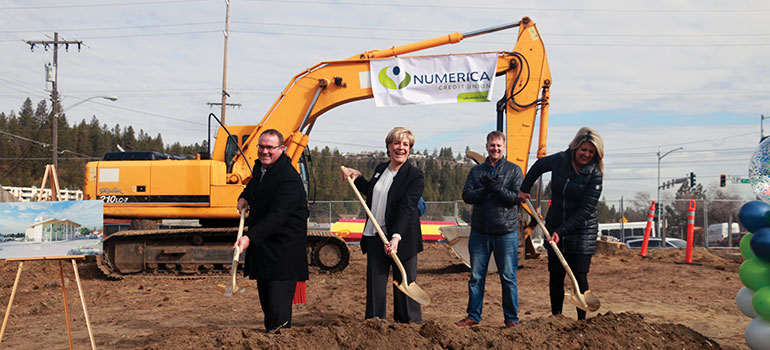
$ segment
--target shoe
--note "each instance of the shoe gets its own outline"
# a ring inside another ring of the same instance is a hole
[[[473,320],[469,317],[467,317],[455,323],[455,325],[459,327],[463,327],[477,325],[480,323]]]
[[[516,321],[506,321],[505,324],[505,328],[509,328],[514,327],[518,325],[518,322]]]

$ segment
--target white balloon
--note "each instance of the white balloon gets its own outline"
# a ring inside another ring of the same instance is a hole
[[[746,316],[753,319],[759,316],[754,310],[752,302],[754,291],[746,287],[742,287],[737,293],[736,298],[736,303],[740,311]]]
[[[770,321],[767,321],[760,317],[757,317],[749,323],[745,331],[745,336],[746,344],[753,350],[770,350]]]

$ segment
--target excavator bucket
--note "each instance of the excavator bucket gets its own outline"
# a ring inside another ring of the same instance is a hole
[[[468,248],[468,240],[470,233],[470,226],[444,226],[439,228],[439,232],[446,241],[450,248],[455,254],[466,266],[470,268],[470,256]],[[491,254],[488,269],[488,273],[493,273],[497,272],[497,266],[494,258],[494,254]]]

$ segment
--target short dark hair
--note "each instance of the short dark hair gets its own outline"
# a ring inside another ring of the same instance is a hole
[[[276,136],[279,140],[279,145],[283,145],[284,144],[284,140],[283,136],[278,130],[274,129],[268,129],[260,134],[260,138],[264,135],[269,134],[267,135],[272,135]]]
[[[488,142],[493,139],[500,138],[505,142],[506,141],[506,137],[504,133],[496,130],[489,133],[488,134],[486,139],[487,141]]]

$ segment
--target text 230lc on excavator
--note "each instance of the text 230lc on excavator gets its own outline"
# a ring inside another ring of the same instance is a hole
[[[86,166],[84,189],[85,199],[103,199],[105,218],[134,219],[198,219],[202,227],[179,229],[128,230],[111,234],[104,239],[104,255],[98,259],[101,270],[116,277],[129,274],[192,275],[227,272],[232,258],[232,246],[237,230],[234,226],[239,216],[236,207],[237,198],[252,176],[250,166],[257,158],[257,141],[261,131],[275,128],[285,136],[286,154],[299,172],[305,173],[301,160],[315,122],[324,113],[339,105],[373,97],[370,75],[370,62],[444,45],[457,43],[464,39],[501,30],[518,27],[518,37],[513,51],[497,51],[496,76],[506,76],[506,91],[496,108],[498,130],[505,130],[508,140],[507,158],[526,170],[537,111],[541,113],[539,136],[538,157],[545,155],[549,92],[551,78],[544,47],[534,22],[526,16],[518,22],[466,33],[457,33],[382,50],[365,51],[347,59],[321,62],[294,76],[258,125],[230,125],[219,129],[212,153],[200,155],[194,160],[140,158],[129,160],[108,160],[89,162]],[[339,271],[348,266],[349,252],[344,241],[329,231],[308,231],[309,262],[322,270]]]

